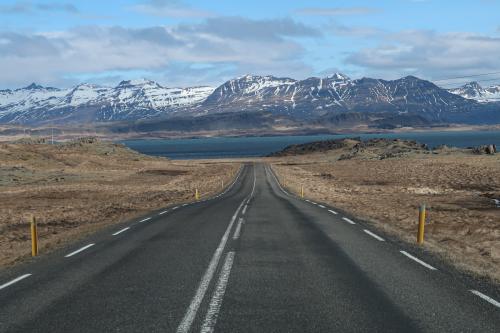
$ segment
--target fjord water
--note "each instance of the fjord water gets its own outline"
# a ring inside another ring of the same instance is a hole
[[[295,136],[255,137],[227,137],[183,139],[126,140],[121,142],[132,149],[148,155],[161,156],[177,159],[192,159],[238,157],[251,157],[264,156],[282,149],[289,145],[323,140],[327,140],[350,137],[360,137],[364,139],[378,138],[415,140],[421,143],[427,144],[431,148],[440,145],[444,145],[460,147],[469,147],[488,144],[495,144],[500,147],[500,131],[448,131],[446,132],[423,132],[401,133],[369,134],[354,134]]]

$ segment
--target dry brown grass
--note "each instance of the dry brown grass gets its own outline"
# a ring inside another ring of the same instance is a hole
[[[418,206],[425,202],[429,208],[425,247],[449,260],[453,264],[462,269],[500,281],[500,208],[495,205],[493,198],[500,198],[500,154],[493,156],[473,155],[458,151],[449,151],[438,154],[416,153],[401,157],[379,160],[359,158],[339,161],[340,152],[332,152],[324,154],[314,153],[309,155],[271,159],[274,169],[290,190],[297,192],[301,184],[305,185],[306,196],[315,200],[329,203],[365,220],[373,222],[378,227],[411,243],[415,242],[418,213]]]
[[[223,163],[207,161],[174,161],[140,155],[122,146],[106,143],[82,144],[68,144],[60,145],[40,145],[0,144],[0,266],[11,264],[30,254],[29,228],[27,222],[32,214],[36,216],[39,224],[39,229],[41,252],[46,252],[65,243],[69,239],[75,239],[110,224],[121,222],[174,203],[192,201],[195,188],[199,188],[203,197],[221,190],[221,183],[229,184],[239,167],[239,163]]]

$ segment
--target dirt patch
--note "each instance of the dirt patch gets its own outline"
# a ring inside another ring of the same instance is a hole
[[[138,174],[143,175],[162,176],[175,176],[184,175],[188,173],[188,171],[184,170],[142,170],[138,172]]]
[[[209,161],[175,161],[142,155],[123,146],[110,143],[103,143],[93,139],[85,139],[65,144],[52,145],[35,142],[11,144],[0,144],[0,266],[10,265],[30,255],[30,241],[28,220],[32,214],[38,219],[41,253],[46,252],[63,244],[110,224],[117,223],[130,219],[171,204],[193,200],[196,187],[204,197],[221,190],[221,183],[229,184],[240,166],[238,162],[216,163]]]

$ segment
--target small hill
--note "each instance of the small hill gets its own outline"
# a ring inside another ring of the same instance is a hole
[[[372,139],[363,141],[358,137],[356,138],[351,138],[312,142],[308,143],[288,146],[281,151],[271,154],[270,157],[275,157],[292,156],[319,153],[328,153],[332,155],[336,155],[339,160],[359,158],[357,159],[381,159],[405,156],[411,154],[429,154],[430,152],[427,146],[416,141],[396,139]]]

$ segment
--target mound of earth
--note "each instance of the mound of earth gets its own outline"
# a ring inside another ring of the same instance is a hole
[[[387,139],[379,138],[362,141],[360,138],[348,138],[342,139],[319,141],[302,144],[288,146],[281,151],[271,154],[270,157],[278,157],[293,156],[317,153],[331,153],[336,154],[339,160],[343,160],[356,158],[365,159],[382,159],[405,156],[411,154],[430,154],[429,148],[424,144],[419,143],[415,141],[396,139]]]

